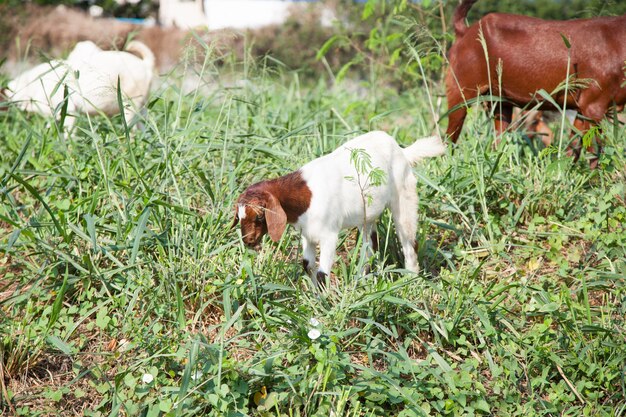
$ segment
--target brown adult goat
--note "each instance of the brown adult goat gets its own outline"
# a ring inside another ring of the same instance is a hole
[[[501,97],[504,101],[494,104],[494,124],[497,132],[501,133],[510,125],[513,105],[520,106],[541,102],[540,109],[556,109],[549,101],[545,101],[537,92],[542,89],[551,94],[556,104],[563,105],[565,98],[564,81],[570,76],[566,108],[577,110],[582,117],[575,120],[574,126],[583,133],[602,119],[613,104],[621,111],[626,101],[626,15],[562,21],[551,21],[520,15],[493,13],[486,15],[469,27],[464,23],[470,7],[478,0],[462,0],[453,17],[456,39],[449,52],[449,67],[446,77],[446,95],[450,111],[447,133],[452,141],[456,142],[460,134],[467,111],[463,104],[483,93]],[[568,149],[568,153],[577,159],[580,153],[580,143],[577,139]],[[597,139],[599,151],[590,165],[595,168],[602,144]],[[568,46],[569,42],[570,65],[568,70]],[[480,39],[484,39],[484,49]]]

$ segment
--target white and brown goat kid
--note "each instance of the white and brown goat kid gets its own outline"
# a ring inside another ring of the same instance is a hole
[[[445,152],[445,146],[439,137],[435,136],[418,140],[407,148],[401,148],[391,136],[381,131],[375,131],[357,137],[344,144],[331,153],[310,162],[298,170],[281,177],[256,183],[244,191],[238,198],[233,226],[240,222],[243,241],[248,246],[257,247],[267,232],[274,241],[280,240],[288,222],[302,232],[303,267],[317,285],[329,275],[334,261],[339,232],[345,228],[360,227],[364,241],[372,237],[375,223],[385,208],[389,207],[402,245],[406,269],[417,272],[418,266],[415,248],[418,200],[416,189],[416,179],[411,166],[423,158],[441,155]],[[364,176],[364,172],[357,172],[352,155],[355,150],[366,152],[371,159],[371,168],[385,175],[381,185],[365,187],[356,180]],[[317,243],[320,247],[320,259],[317,273],[313,274]]]

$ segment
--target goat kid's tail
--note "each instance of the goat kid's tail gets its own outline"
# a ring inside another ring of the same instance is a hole
[[[468,27],[465,22],[465,20],[471,7],[478,0],[462,0],[458,7],[455,10],[453,17],[453,23],[456,37],[458,38],[464,35]]]
[[[132,40],[134,41],[129,42],[125,49],[128,52],[132,52],[138,54],[142,59],[149,67],[149,68],[153,68],[155,63],[155,58],[153,52],[142,42],[136,40]]]
[[[446,151],[446,145],[444,144],[439,136],[431,136],[416,141],[411,145],[403,149],[404,156],[412,165],[423,159],[443,155]]]

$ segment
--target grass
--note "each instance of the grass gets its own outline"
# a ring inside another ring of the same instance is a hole
[[[235,197],[252,182],[285,174],[363,131],[383,128],[405,145],[435,130],[430,103],[437,102],[421,86],[399,93],[376,81],[344,81],[335,85],[301,80],[298,73],[264,66],[262,61],[246,60],[233,76],[206,62],[198,74],[168,75],[152,95],[143,128],[129,131],[121,117],[81,119],[77,133],[64,138],[50,121],[12,109],[0,115],[1,260],[0,279],[0,367],[3,392],[0,410],[8,415],[173,416],[200,415],[370,416],[481,415],[516,416],[626,416],[626,280],[626,229],[624,127],[604,125],[606,149],[597,171],[559,156],[558,150],[541,150],[538,143],[514,131],[497,145],[489,121],[478,107],[470,112],[461,141],[444,157],[431,160],[416,169],[420,197],[419,276],[405,273],[389,214],[380,221],[381,251],[370,274],[363,275],[357,236],[351,230],[343,234],[330,291],[319,295],[301,270],[298,234],[291,227],[278,245],[267,240],[258,254],[245,248],[232,224]],[[435,95],[444,90],[434,82],[429,91]],[[320,338],[308,337],[312,327],[320,330]],[[191,78],[197,87],[185,91]]]

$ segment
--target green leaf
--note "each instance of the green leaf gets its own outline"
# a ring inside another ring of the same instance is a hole
[[[550,302],[545,304],[540,307],[539,312],[553,312],[558,310],[560,306],[558,303],[554,302]]]
[[[366,20],[368,18],[374,13],[376,0],[367,0],[364,7],[361,17],[362,20]]]
[[[561,108],[547,91],[543,89],[540,90],[536,92],[540,95],[547,101],[551,104],[559,111],[563,111]]]
[[[57,389],[59,390],[50,391],[48,392],[47,397],[56,402],[59,402],[63,397],[63,390],[61,389]]]
[[[490,413],[490,407],[488,403],[484,400],[480,399],[473,402],[472,405],[475,409],[481,411],[485,413]]]
[[[185,308],[183,299],[182,294],[180,288],[178,284],[175,284],[176,295],[177,305],[177,320],[180,327],[182,329],[184,328],[186,324],[185,313]]]
[[[53,335],[50,335],[46,337],[46,341],[56,348],[62,352],[67,355],[72,355],[73,351],[71,347],[65,342],[58,337]]]
[[[135,229],[135,236],[131,254],[130,259],[130,263],[132,266],[135,262],[139,249],[141,240],[143,237],[151,210],[150,206],[147,206],[144,210]]]
[[[68,275],[67,267],[65,272],[63,282],[59,291],[55,299],[50,316],[48,324],[48,328],[49,330],[57,320],[60,312],[63,305],[62,302],[67,289]]]
[[[435,361],[444,372],[452,372],[452,369],[445,359],[437,352],[433,349],[431,348],[427,348],[429,354],[432,356]]]
[[[128,142],[130,142],[130,135],[128,125],[125,116],[124,106],[122,98],[121,87],[121,82],[119,74],[117,80],[117,96],[118,106],[124,130],[124,133]]]
[[[137,384],[137,380],[131,373],[127,373],[124,377],[123,381],[125,382],[123,383],[133,391]]]
[[[352,60],[343,66],[337,74],[336,77],[336,81],[338,82],[340,81],[346,76],[347,72],[349,69],[353,64]]]
[[[27,138],[22,147],[20,152],[18,156],[15,160],[10,170],[7,175],[0,184],[3,188],[5,186],[7,181],[9,177],[13,175],[18,166],[20,165],[31,142],[32,136],[30,132]]]
[[[316,60],[320,60],[325,55],[335,42],[339,40],[339,35],[334,35],[326,41],[318,51],[316,55]]]
[[[171,399],[169,398],[163,398],[165,399],[161,399],[159,403],[159,410],[166,413],[172,410],[172,406],[173,404]]]
[[[111,319],[108,315],[108,309],[105,307],[101,307],[98,311],[96,315],[96,324],[99,328],[104,330],[108,325],[110,323]]]
[[[155,404],[157,405],[152,405],[150,406],[146,415],[146,417],[157,417],[160,415],[161,411],[159,405],[161,404]]]
[[[54,224],[57,231],[63,238],[66,243],[69,243],[69,239],[64,229],[59,222],[57,218],[50,207],[36,189],[23,179],[15,174],[10,174],[11,178],[12,178],[26,188],[31,194],[31,195],[41,203],[50,216]]]
[[[70,200],[66,198],[61,200],[56,203],[56,207],[60,210],[66,211],[70,209],[71,204]]]

